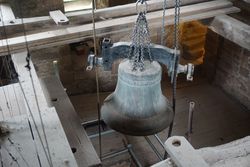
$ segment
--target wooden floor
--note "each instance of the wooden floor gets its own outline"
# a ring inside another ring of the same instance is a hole
[[[192,140],[191,144],[196,148],[219,145],[250,135],[250,112],[248,111],[236,101],[225,94],[221,89],[209,84],[204,79],[190,84],[184,83],[178,84],[177,95],[177,110],[173,132],[173,135],[179,135],[184,136],[187,131],[188,109],[188,104],[191,99],[196,102],[194,117]],[[147,143],[143,137],[138,137],[124,136],[118,133],[113,133],[115,134],[104,136],[102,142],[104,154],[110,151],[118,150],[125,145],[123,141],[125,138],[129,143],[133,144],[133,148],[136,154],[143,166],[149,166],[159,161],[159,160]],[[96,94],[90,95],[83,95],[71,97],[72,102],[83,121],[89,121],[97,118],[96,103]],[[124,155],[104,161],[104,166],[130,166],[131,160],[129,154],[124,154]],[[156,146],[161,152],[163,155],[163,150],[153,136],[149,137]],[[167,129],[159,134],[160,138],[164,141],[166,140]],[[170,98],[171,90],[169,86],[167,88],[163,88],[165,94]],[[98,139],[91,140],[98,152]],[[102,101],[109,93],[100,94]]]
[[[47,167],[51,166],[50,163],[55,167],[76,167],[77,163],[71,149],[60,120],[54,107],[50,107],[47,102],[46,98],[34,69],[35,69],[32,62],[30,62],[31,69],[31,73],[25,68],[27,53],[19,53],[11,56],[19,76],[20,83],[16,83],[1,87],[0,88],[0,145],[0,167],[35,167],[40,166]],[[32,77],[33,83],[31,80],[30,73]],[[4,133],[1,132],[3,128]]]

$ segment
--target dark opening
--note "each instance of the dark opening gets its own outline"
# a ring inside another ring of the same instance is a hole
[[[10,55],[6,55],[8,56],[0,56],[0,86],[4,86],[10,84],[17,83],[18,81],[18,75],[16,71],[12,60]]]

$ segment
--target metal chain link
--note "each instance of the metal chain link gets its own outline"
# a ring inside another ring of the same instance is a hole
[[[162,26],[162,32],[161,41],[161,45],[164,45],[165,41],[164,41],[167,36],[168,32],[166,32],[165,28],[166,22],[165,24],[166,20],[165,18],[166,14],[167,2],[167,0],[164,0],[163,7],[163,11]]]
[[[138,69],[142,71],[144,70],[144,59],[147,54],[148,56],[150,61],[152,61],[152,58],[150,50],[150,45],[151,43],[149,30],[148,23],[146,17],[146,13],[144,12],[140,12],[136,21],[135,26],[133,30],[131,39],[132,41],[130,48],[129,54],[128,56],[132,64],[133,70],[138,70]]]
[[[178,50],[179,49],[180,33],[180,10],[181,0],[176,0],[175,9],[175,23],[174,27],[175,25],[174,30],[175,31],[174,33],[175,37],[174,35],[174,47],[172,47]]]

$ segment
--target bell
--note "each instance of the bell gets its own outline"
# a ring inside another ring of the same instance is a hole
[[[162,93],[161,86],[160,82],[161,82],[162,69],[158,62],[154,61],[153,62],[145,61],[144,70],[142,71],[133,71],[129,60],[125,60],[119,65],[118,74],[118,82],[115,91],[105,99],[104,103],[101,109],[101,115],[105,123],[115,130],[124,134],[135,136],[146,136],[158,133],[169,126],[173,119],[173,112],[170,104],[166,97]]]

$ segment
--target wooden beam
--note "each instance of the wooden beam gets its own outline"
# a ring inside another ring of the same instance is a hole
[[[25,27],[26,34],[32,34],[41,32],[41,30],[44,31],[54,30],[58,28],[58,26],[54,24],[53,18],[52,20],[50,16],[45,16],[41,17],[25,18],[22,19],[18,18],[11,22],[7,21],[3,23],[4,22],[0,22],[0,31],[4,32],[6,30],[3,30],[3,25],[4,25],[7,32],[7,36],[10,38],[15,36],[19,36],[24,34],[24,32],[23,28]],[[107,8],[101,9],[97,9],[95,12],[95,18],[96,22],[101,21],[104,19],[102,18],[108,19],[127,16],[136,14],[135,6],[135,2],[131,4],[123,5]],[[70,20],[70,24],[68,25],[64,25],[64,28],[80,25],[90,23],[92,22],[92,12],[91,10],[87,10],[85,11],[79,11],[67,13],[65,14],[68,19]],[[162,0],[152,0],[148,1],[149,11],[147,12],[161,10],[162,8]],[[196,3],[200,3],[208,0],[182,0],[182,6]],[[168,5],[168,9],[174,7],[174,1],[170,0],[167,0]],[[0,39],[7,38],[4,36],[0,36]],[[25,26],[22,25],[23,22]]]
[[[221,16],[216,16],[212,22],[209,28],[218,34],[229,40],[246,49],[250,51],[250,26],[244,23],[229,16],[225,15],[219,15]]]
[[[41,80],[44,86],[44,87],[48,93],[48,100],[52,102],[53,106],[57,109],[57,113],[61,121],[67,137],[71,147],[76,148],[76,152],[74,154],[78,163],[78,167],[90,167],[99,166],[101,163],[99,158],[93,146],[84,129],[81,124],[82,123],[71,102],[62,85],[60,79],[59,81],[58,77],[54,76],[55,77],[45,78]],[[52,101],[52,99],[57,99],[55,100]]]
[[[45,153],[41,143],[43,142],[45,147],[46,153],[48,149],[45,143],[45,137],[42,128],[44,126],[46,136],[53,166],[70,167],[77,167],[77,163],[69,145],[68,141],[54,107],[48,107],[46,100],[32,63],[30,64],[32,68],[31,72],[33,79],[38,101],[38,104],[40,108],[41,118],[39,115],[39,111],[34,97],[35,97],[29,73],[24,66],[27,64],[26,59],[27,53],[20,53],[17,55],[12,55],[13,61],[18,72],[20,81],[28,102],[28,105],[25,100],[20,85],[17,83],[0,88],[0,104],[4,113],[4,118],[0,116],[1,126],[10,131],[10,133],[6,133],[4,136],[0,136],[1,154],[3,166],[39,166],[38,155],[41,163],[41,166],[46,167],[50,166],[45,155]],[[28,123],[29,118],[33,130],[34,140],[32,139],[30,127]],[[34,120],[32,118],[27,107],[29,105],[30,107]],[[3,93],[4,90],[8,92],[5,100]],[[34,123],[35,121],[38,129],[36,130]],[[38,130],[41,137],[41,141],[38,136]],[[41,122],[40,117],[43,121],[43,125]]]
[[[113,18],[127,16],[136,14],[136,7],[135,3],[131,3],[131,4],[122,5],[118,6],[100,9],[95,10],[95,19],[100,21],[100,17],[109,18]],[[92,21],[92,11],[90,10],[84,10],[86,11],[81,11],[69,12],[65,14],[70,20],[72,22],[78,23],[77,22],[83,23],[87,23]],[[25,18],[23,19],[23,23],[26,25],[31,24],[35,24],[41,22],[43,22],[43,24],[47,24],[51,22],[51,18],[48,16],[41,16],[43,17]],[[163,4],[162,0],[151,0],[149,1],[148,2],[148,12],[154,11],[161,10]],[[182,0],[181,6],[204,2],[209,1],[207,0]],[[21,19],[17,19],[13,22],[15,23],[4,22],[5,27],[6,26],[11,26],[18,25],[22,24],[22,23]],[[173,8],[175,4],[173,0],[167,0],[167,8]],[[4,23],[0,22],[0,27],[2,27]]]
[[[34,34],[28,35],[27,40],[30,50],[32,50],[65,44],[69,43],[76,42],[83,40],[87,38],[91,38],[92,34],[92,24],[86,24],[84,25],[60,29],[58,30],[50,31]],[[209,18],[221,14],[226,14],[236,12],[240,11],[238,8],[232,7],[232,3],[228,1],[224,0],[218,0],[214,1],[197,4],[181,7],[181,18],[180,18],[182,22],[193,20],[197,20]],[[137,15],[102,21],[96,23],[96,31],[99,36],[115,33],[119,32],[130,31],[137,17]],[[1,40],[0,45],[0,55],[4,55],[8,53],[7,50],[7,44],[8,42],[11,52],[19,52],[26,49],[25,40],[24,35],[19,37],[11,38],[6,42],[6,40]],[[152,28],[161,27],[162,11],[157,11],[146,14],[152,30]],[[169,9],[166,16],[167,24],[174,24],[174,9]]]

